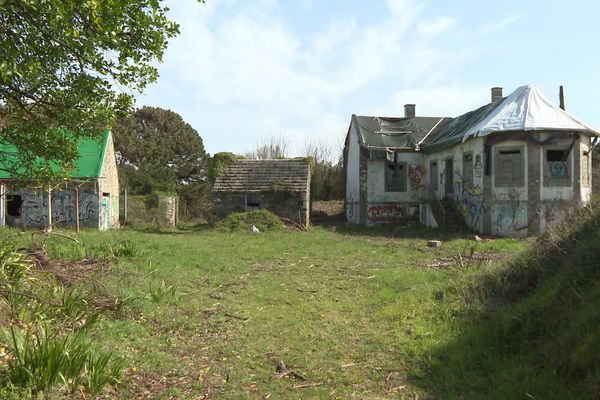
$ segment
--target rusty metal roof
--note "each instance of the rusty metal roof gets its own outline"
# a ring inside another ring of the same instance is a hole
[[[213,187],[213,192],[250,192],[273,191],[307,191],[309,186],[310,178],[310,165],[306,159],[273,159],[271,160],[240,160],[228,167],[217,177]]]

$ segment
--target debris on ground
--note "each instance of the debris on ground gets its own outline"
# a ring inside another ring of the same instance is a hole
[[[442,242],[437,240],[430,240],[427,242],[427,246],[429,247],[438,248],[436,247],[441,247]]]
[[[448,267],[460,265],[463,266],[475,265],[480,265],[485,262],[489,263],[494,260],[500,259],[506,256],[507,254],[490,251],[486,251],[482,252],[472,252],[470,255],[464,256],[460,254],[452,256],[441,257],[426,265],[428,267],[433,268]]]
[[[275,368],[276,372],[274,376],[277,379],[281,379],[285,377],[291,377],[295,379],[297,379],[301,381],[308,381],[305,377],[298,373],[290,369],[285,365],[283,361],[279,361],[276,365]]]

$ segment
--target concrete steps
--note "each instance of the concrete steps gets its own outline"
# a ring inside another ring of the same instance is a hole
[[[469,230],[465,223],[462,215],[456,208],[453,201],[449,199],[442,199],[441,203],[445,213],[446,230],[454,232],[468,232]]]

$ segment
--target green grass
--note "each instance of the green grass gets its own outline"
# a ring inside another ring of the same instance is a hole
[[[514,267],[504,262],[532,248],[531,241],[501,239],[483,244],[430,229],[403,229],[313,228],[309,233],[283,229],[254,235],[245,231],[187,230],[151,233],[128,230],[105,232],[83,231],[80,244],[55,236],[46,240],[46,248],[55,257],[74,260],[83,257],[106,257],[116,261],[108,270],[98,271],[94,279],[123,304],[120,313],[102,315],[89,331],[95,342],[126,360],[122,381],[107,393],[116,398],[268,398],[478,398],[525,398],[523,387],[530,388],[529,394],[542,399],[548,391],[535,392],[544,385],[557,389],[555,398],[574,398],[591,392],[574,381],[557,380],[532,368],[527,357],[512,357],[507,344],[498,339],[505,334],[487,331],[485,320],[504,321],[502,313],[523,297],[500,291]],[[431,238],[442,238],[443,246],[436,249],[425,246]],[[13,230],[0,232],[24,243],[31,239],[26,235],[17,237]],[[472,247],[476,253],[493,256],[491,261],[469,257]],[[427,266],[455,256],[453,265]],[[519,342],[514,351],[527,352],[526,345]],[[580,345],[577,354],[585,354],[585,345]],[[287,369],[276,368],[282,361]],[[596,345],[592,337],[587,346]]]

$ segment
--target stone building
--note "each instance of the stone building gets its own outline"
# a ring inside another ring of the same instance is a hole
[[[431,118],[416,117],[414,104],[405,106],[405,118],[353,117],[347,137],[345,152],[346,174],[346,216],[350,222],[367,225],[413,217],[430,226],[444,226],[450,209],[458,211],[469,228],[483,234],[522,236],[543,233],[549,225],[559,221],[591,199],[591,138],[600,135],[597,131],[550,102],[533,86],[522,86],[507,97],[502,97],[502,88],[492,88],[492,102],[456,118]]]
[[[219,219],[233,212],[244,212],[265,209],[281,217],[289,219],[307,227],[310,221],[309,217],[310,199],[310,165],[308,161],[303,159],[275,159],[271,160],[239,160],[228,167],[217,177],[212,190],[214,216]]]
[[[14,179],[8,171],[0,164],[0,227],[4,225],[23,228],[47,228],[51,226],[66,227],[82,226],[102,230],[119,227],[119,185],[112,133],[107,129],[98,140],[87,138],[81,140],[78,146],[80,157],[75,161],[76,168],[67,181],[51,188],[42,187],[31,181],[26,187]],[[8,145],[0,150],[6,153],[15,152]]]

